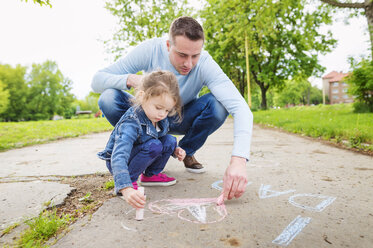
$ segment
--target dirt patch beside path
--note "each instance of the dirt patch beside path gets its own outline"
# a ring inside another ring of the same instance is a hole
[[[89,175],[68,177],[64,177],[60,183],[68,184],[76,189],[71,192],[71,194],[65,199],[64,203],[56,207],[58,215],[66,214],[70,214],[75,218],[79,218],[83,217],[88,214],[92,214],[107,200],[115,196],[112,193],[114,189],[105,189],[105,183],[113,179],[110,174],[92,174],[94,175]]]
[[[113,179],[109,173],[95,173],[97,174],[79,176],[63,177],[55,177],[54,180],[60,183],[69,185],[74,188],[75,188],[67,197],[62,204],[49,208],[50,211],[56,209],[58,217],[67,214],[75,218],[72,224],[87,215],[90,216],[102,206],[104,202],[113,197],[113,189],[105,189],[105,183]],[[7,233],[0,233],[0,247],[11,247],[16,246],[15,243],[23,231],[29,227],[25,224],[20,222],[20,225],[16,226]],[[34,180],[48,181],[50,179],[41,177]],[[62,232],[67,233],[63,229]],[[31,179],[26,181],[33,181]],[[53,242],[54,238],[50,241]]]

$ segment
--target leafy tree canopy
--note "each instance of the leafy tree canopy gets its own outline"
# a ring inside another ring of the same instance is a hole
[[[45,5],[51,7],[53,6],[51,5],[50,0],[33,0],[34,3],[37,3],[41,6]],[[28,2],[28,0],[23,0],[26,2]]]
[[[28,111],[27,119],[50,119],[55,114],[64,115],[65,110],[69,108],[74,99],[73,95],[70,93],[72,82],[63,76],[56,63],[52,61],[47,61],[42,64],[33,64],[28,83],[29,90],[27,95]]]
[[[356,97],[355,100],[359,103],[355,104],[355,110],[357,110],[357,106],[358,108],[363,107],[361,104],[365,105],[365,107],[368,111],[373,112],[373,62],[365,59],[360,62],[361,63],[356,63],[352,65],[353,69],[352,73],[348,76],[346,81],[350,86],[348,90],[348,93]]]
[[[93,112],[91,113],[96,113],[99,111],[98,104],[98,100],[100,96],[100,94],[99,93],[89,92],[89,94],[82,100],[76,100],[74,104],[77,106],[82,110],[89,110]]]
[[[28,89],[25,78],[26,76],[26,68],[19,65],[15,67],[6,64],[2,66],[0,63],[0,81],[4,84],[4,89],[9,93],[8,99],[8,103],[6,108],[0,115],[0,119],[7,120],[11,120],[15,121],[18,120],[23,119],[26,112],[26,97]]]
[[[176,1],[166,0],[135,0],[131,1],[123,0],[111,0],[106,3],[106,7],[114,16],[118,18],[118,29],[114,35],[113,39],[105,42],[110,52],[116,55],[116,59],[123,56],[123,51],[130,46],[133,46],[149,38],[160,37],[168,33],[171,22],[177,17],[191,14],[191,9],[187,5],[187,0],[180,0]]]
[[[5,90],[5,85],[0,79],[0,114],[4,112],[6,110],[9,103],[9,91],[7,90]]]
[[[312,104],[318,104],[322,102],[322,91],[316,87],[312,87],[311,83],[305,79],[300,78],[286,81],[284,89],[278,93],[275,101],[277,105],[282,107],[288,105],[296,105],[303,104],[301,105]]]
[[[5,110],[0,113],[0,119],[7,121],[34,120],[45,119],[49,119],[55,114],[66,116],[67,112],[70,112],[71,107],[74,97],[70,92],[71,88],[71,81],[63,76],[56,63],[51,61],[47,61],[42,64],[33,64],[30,73],[26,73],[27,68],[19,65],[15,67],[8,65],[0,65],[0,96],[7,96],[8,101]],[[3,97],[1,97],[0,105],[0,109],[4,106]]]
[[[263,109],[267,108],[266,93],[269,88],[282,88],[286,80],[301,75],[306,78],[319,72],[323,69],[318,63],[318,54],[330,51],[336,41],[332,39],[330,32],[323,34],[318,30],[322,25],[331,23],[331,18],[328,12],[321,8],[311,9],[306,7],[306,0],[284,0],[280,1],[264,0],[249,0],[245,1],[237,0],[226,1],[212,0],[207,0],[207,4],[201,13],[207,38],[206,48],[221,67],[236,84],[242,94],[245,88],[245,76],[246,72],[245,59],[245,36],[249,42],[249,59],[251,78],[260,88],[262,97],[261,105]]]

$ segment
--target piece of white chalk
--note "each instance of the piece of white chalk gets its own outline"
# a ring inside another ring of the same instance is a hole
[[[135,219],[139,221],[142,220],[143,220],[144,216],[144,208],[140,208],[142,209],[136,209],[136,215]],[[138,187],[138,191],[143,194],[144,194],[144,187]]]

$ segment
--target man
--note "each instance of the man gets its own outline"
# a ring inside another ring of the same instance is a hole
[[[110,123],[114,126],[130,106],[131,95],[124,91],[138,85],[143,75],[135,75],[140,71],[150,72],[157,69],[168,70],[174,73],[178,79],[183,106],[183,118],[181,123],[170,121],[170,133],[184,135],[178,145],[185,150],[187,155],[183,163],[189,172],[199,173],[204,172],[204,168],[194,157],[195,152],[202,147],[208,136],[220,127],[224,122],[229,112],[234,118],[234,146],[230,162],[225,172],[223,180],[223,188],[224,200],[240,197],[244,193],[247,182],[246,163],[249,158],[253,116],[248,106],[234,85],[208,53],[202,50],[204,42],[204,33],[200,24],[191,17],[181,17],[174,20],[170,28],[168,39],[156,38],[146,41],[136,47],[128,54],[112,65],[96,73],[92,82],[92,87],[95,92],[101,93],[99,104],[100,108]],[[198,94],[203,86],[207,86],[211,92],[198,98]]]

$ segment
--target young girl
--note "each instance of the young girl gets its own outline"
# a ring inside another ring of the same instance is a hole
[[[155,71],[145,76],[139,89],[133,101],[134,105],[126,111],[116,125],[112,133],[104,151],[98,153],[99,158],[106,160],[106,164],[110,172],[114,178],[116,194],[121,193],[129,204],[136,208],[143,208],[145,205],[145,197],[141,193],[137,191],[137,180],[141,173],[140,184],[146,186],[168,186],[176,183],[175,178],[169,177],[165,174],[161,173],[171,155],[176,156],[180,162],[185,158],[185,151],[181,148],[177,146],[176,138],[168,134],[169,126],[167,116],[177,115],[181,119],[181,100],[179,94],[179,88],[177,80],[173,73],[166,71]]]

